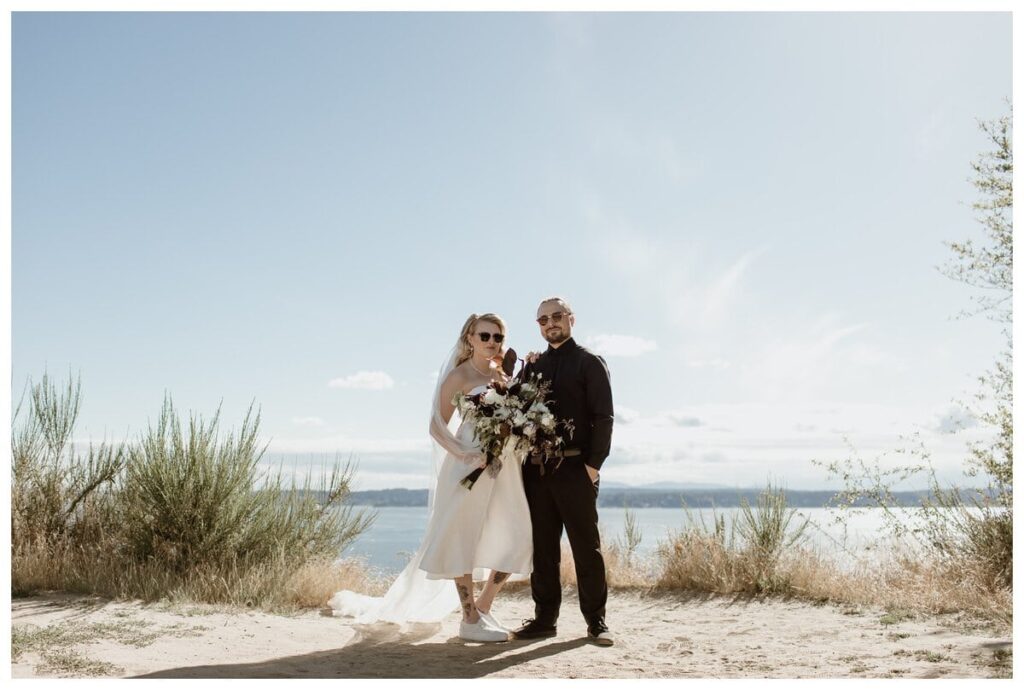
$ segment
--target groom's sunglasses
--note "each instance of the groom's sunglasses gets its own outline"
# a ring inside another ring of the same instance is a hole
[[[486,343],[490,340],[493,335],[495,343],[501,344],[504,339],[504,335],[500,333],[496,333],[492,334],[487,332],[479,332],[477,334],[482,342]]]
[[[550,316],[550,320],[557,324],[562,322],[563,316],[567,316],[567,313],[561,312],[555,312]],[[549,320],[549,317],[546,315],[540,317],[536,319],[539,325],[543,327],[547,325]]]

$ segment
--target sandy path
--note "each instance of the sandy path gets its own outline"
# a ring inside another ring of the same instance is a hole
[[[471,644],[457,639],[458,616],[454,613],[439,626],[420,626],[402,633],[393,626],[352,626],[344,620],[313,611],[292,617],[255,612],[224,612],[211,607],[151,605],[54,594],[13,600],[11,621],[25,651],[12,664],[12,677],[64,676],[181,677],[437,678],[456,677],[576,678],[951,677],[1009,677],[1011,665],[1011,632],[971,627],[952,616],[895,620],[880,611],[776,600],[759,601],[612,592],[608,620],[617,645],[606,649],[589,644],[574,594],[566,593],[557,637],[538,641],[517,641],[501,644]],[[494,612],[509,625],[533,612],[527,591],[500,598]]]

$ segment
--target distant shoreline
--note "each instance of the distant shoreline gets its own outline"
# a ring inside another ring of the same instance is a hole
[[[724,508],[739,507],[744,500],[752,506],[756,506],[758,497],[763,490],[758,488],[736,489],[674,489],[606,487],[599,490],[598,505],[602,507],[653,508],[708,508],[717,507]],[[351,492],[345,503],[352,505],[374,507],[427,507],[427,490],[397,488]],[[835,499],[838,492],[829,490],[784,490],[788,507],[798,508],[827,507],[836,506]],[[902,507],[919,507],[923,500],[932,497],[931,493],[925,490],[893,492],[892,496]],[[854,503],[854,507],[870,507],[872,503],[862,501]],[[965,493],[979,490],[965,489]]]

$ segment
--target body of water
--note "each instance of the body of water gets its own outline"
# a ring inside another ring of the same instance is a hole
[[[385,507],[369,509],[378,513],[374,525],[343,552],[343,556],[364,558],[371,567],[393,574],[401,570],[419,546],[426,528],[427,507]],[[884,512],[880,509],[863,509],[847,514],[845,525],[836,522],[838,510],[822,508],[799,508],[791,523],[795,527],[809,517],[811,523],[806,530],[807,544],[843,563],[853,562],[857,556],[871,556],[879,539],[886,534]],[[643,537],[636,551],[642,556],[652,555],[660,542],[665,541],[673,531],[678,531],[687,524],[687,514],[682,508],[644,508],[631,510]],[[616,540],[624,541],[627,508],[599,508],[599,523],[606,543]],[[696,520],[702,519],[710,528],[716,513],[710,509],[692,510],[689,515]],[[724,516],[728,528],[739,513],[738,507],[717,510],[717,515]],[[916,508],[902,509],[908,519],[914,520],[921,510]]]

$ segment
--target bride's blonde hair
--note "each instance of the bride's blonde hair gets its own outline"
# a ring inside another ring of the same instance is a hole
[[[500,316],[493,313],[475,314],[469,316],[462,328],[458,342],[459,348],[455,363],[455,367],[470,359],[473,349],[470,338],[476,331],[477,324],[482,320],[498,326],[502,335],[506,335],[506,325]],[[505,343],[501,343],[497,357],[499,361],[505,355]]]

